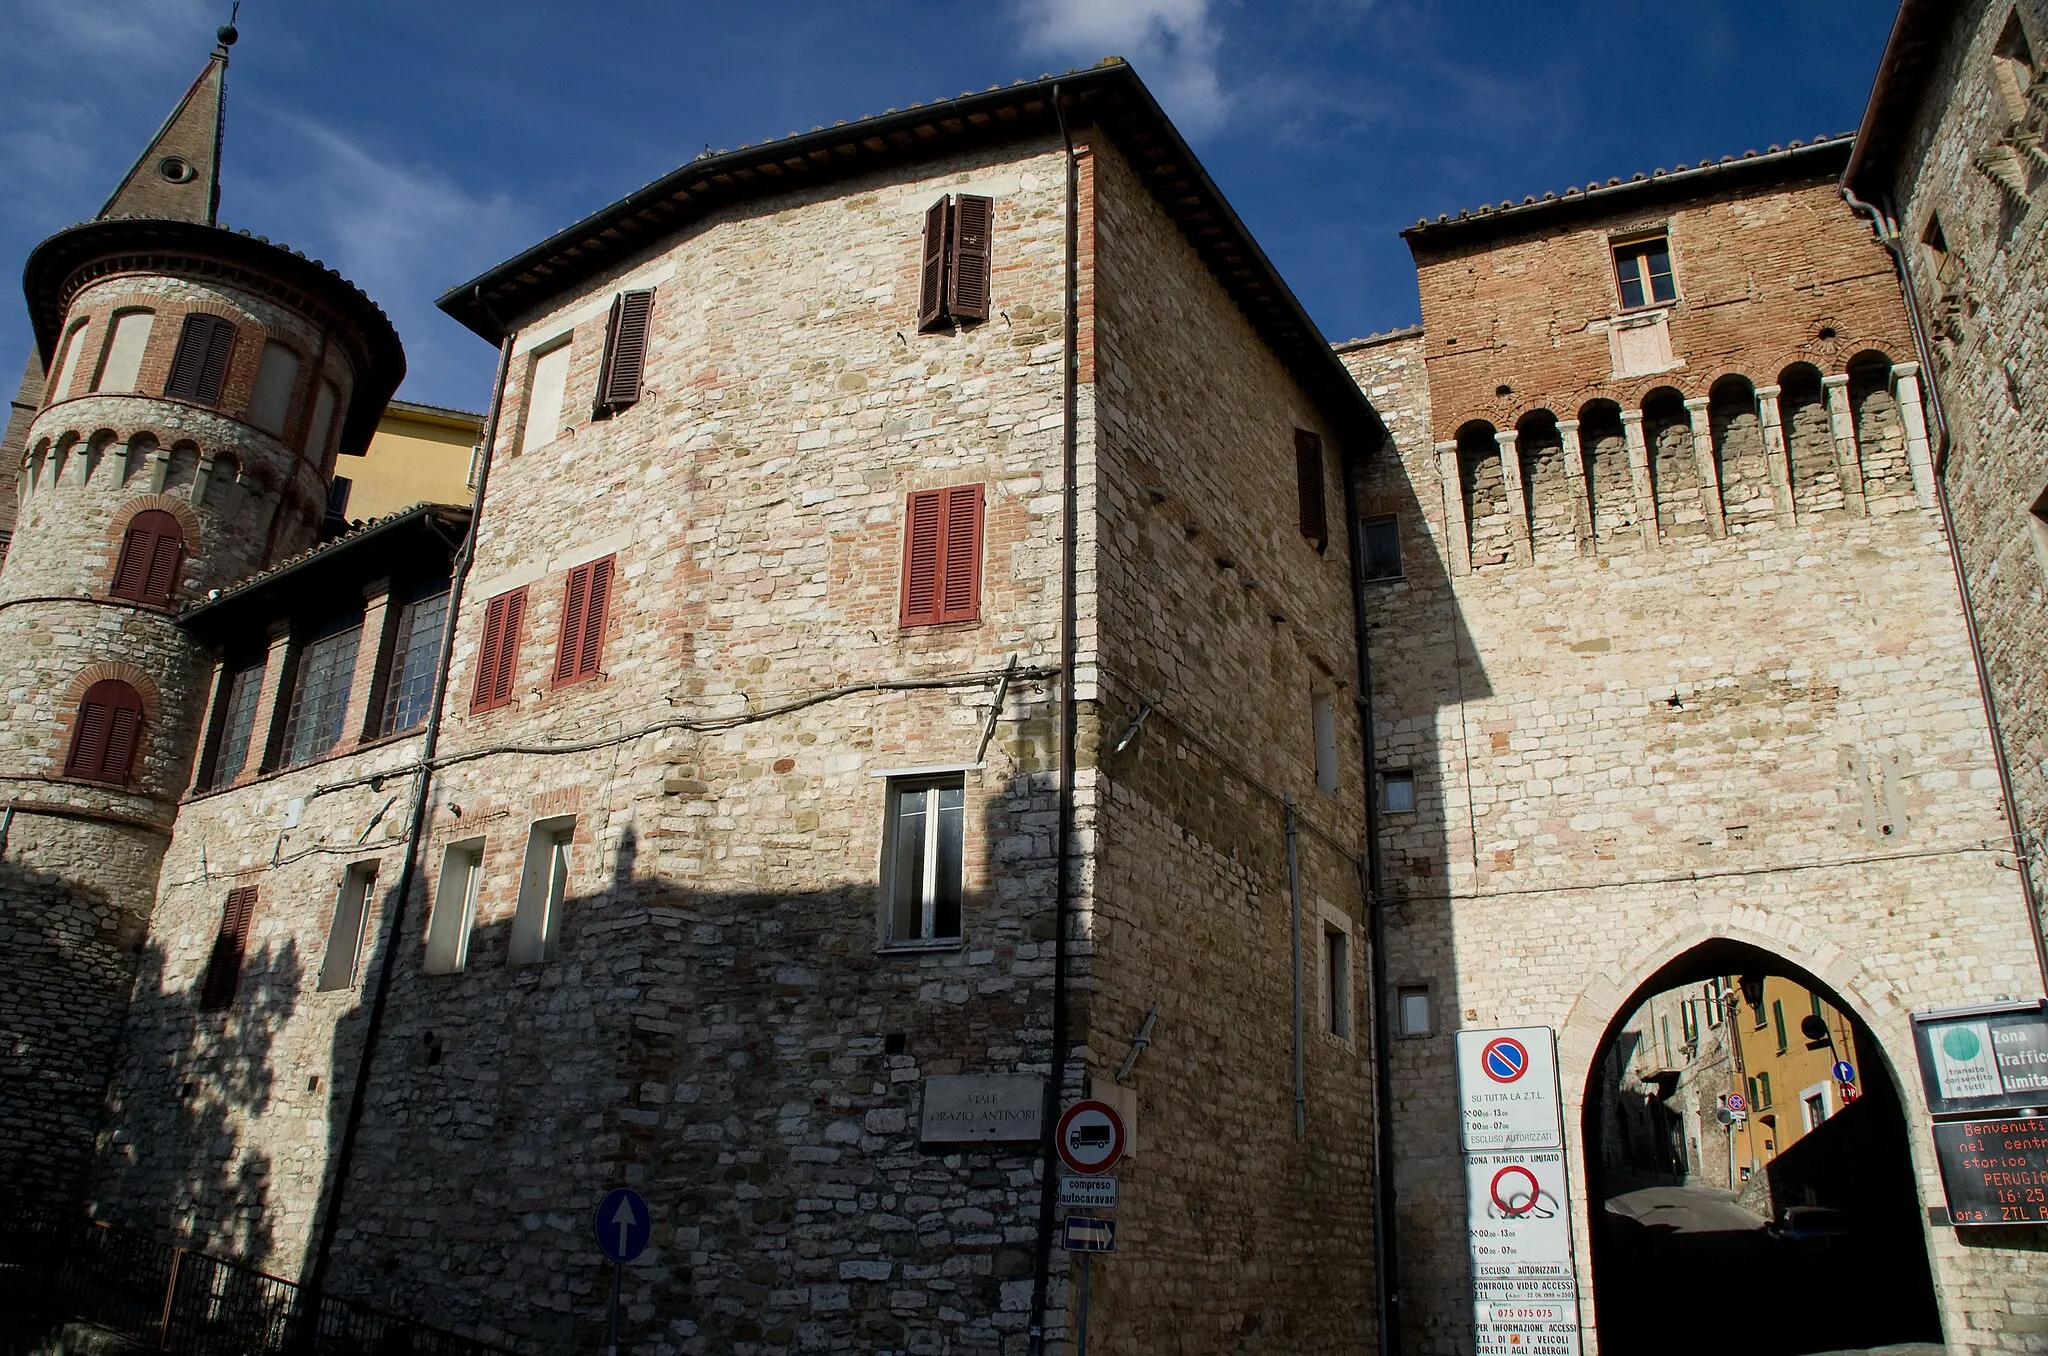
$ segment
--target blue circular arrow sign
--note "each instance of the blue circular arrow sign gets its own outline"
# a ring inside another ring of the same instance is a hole
[[[651,1233],[651,1214],[644,1199],[632,1189],[621,1187],[608,1193],[597,1208],[594,1221],[596,1239],[604,1255],[615,1262],[631,1262],[647,1248]]]
[[[1846,1084],[1855,1082],[1855,1071],[1852,1065],[1846,1060],[1839,1060],[1833,1065],[1832,1070],[1833,1075],[1838,1082]]]

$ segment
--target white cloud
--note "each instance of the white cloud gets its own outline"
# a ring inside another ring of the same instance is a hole
[[[1175,121],[1194,132],[1219,125],[1231,103],[1217,69],[1222,29],[1207,0],[1019,0],[1027,47],[1081,64],[1089,64],[1108,54],[1129,59]]]

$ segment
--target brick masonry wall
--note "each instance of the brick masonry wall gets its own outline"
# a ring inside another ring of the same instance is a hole
[[[1344,356],[1388,419],[1397,455],[1377,464],[1363,511],[1399,515],[1406,577],[1371,587],[1377,730],[1382,767],[1414,773],[1417,811],[1387,818],[1390,983],[1431,986],[1436,1030],[1398,1040],[1393,1051],[1403,1296],[1411,1351],[1470,1352],[1472,1347],[1462,1193],[1450,1033],[1459,1027],[1547,1025],[1559,1031],[1565,1125],[1577,1128],[1601,1039],[1657,969],[1710,938],[1749,943],[1811,971],[1874,1030],[1883,1067],[1906,1086],[1921,1201],[1942,1201],[1906,1020],[1908,1011],[2031,990],[2038,982],[2017,883],[2001,857],[2002,819],[1985,727],[1938,520],[1925,510],[1814,522],[1653,549],[1626,543],[1571,562],[1451,575],[1445,491],[1424,437],[1434,394],[1419,377],[1421,335],[1350,347]],[[2031,1255],[2003,1240],[1966,1246],[1950,1228],[1929,1228],[1927,1239],[1951,1348],[1988,1351],[2021,1342]],[[1573,1212],[1585,1316],[1593,1320],[1583,1170],[1575,1167]]]
[[[2023,170],[2029,194],[2020,202],[1976,168],[1975,160],[2014,134],[2012,112],[1995,87],[1994,57],[2008,21],[2019,23],[2037,65],[2048,58],[2048,4],[1974,1],[1958,8],[1947,46],[1930,75],[1892,187],[1915,288],[1933,332],[1934,376],[1953,440],[1942,469],[2038,889],[2048,894],[2048,700],[2042,686],[2042,638],[2048,631],[2048,379],[2039,312],[2048,277],[2042,220],[2048,187],[2038,172]],[[1956,274],[1947,284],[1937,277],[1937,260],[1924,243],[1938,220]],[[2045,126],[2042,112],[2030,105],[2016,130],[2037,135]]]
[[[1091,1338],[1106,1349],[1217,1352],[1367,1351],[1374,1345],[1370,1078],[1361,889],[1362,797],[1347,545],[1338,508],[1323,553],[1298,532],[1294,429],[1324,434],[1327,502],[1343,504],[1337,445],[1313,404],[1266,349],[1113,147],[1096,152],[1100,443],[1098,466],[1102,817],[1096,833],[1097,907],[1090,932],[1089,1073],[1108,1082],[1153,1003],[1161,1014],[1129,1081],[1141,1152],[1122,1176],[1118,1253],[1099,1265]],[[1295,797],[1302,912],[1306,1135],[1296,1134],[1286,793]],[[1317,785],[1312,702],[1320,694],[1336,711],[1336,791]],[[1341,1035],[1333,1034],[1327,938],[1339,934]],[[1124,753],[1108,751],[1145,701],[1152,705],[1143,730]]]

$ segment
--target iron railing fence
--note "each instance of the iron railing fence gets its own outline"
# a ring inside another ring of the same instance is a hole
[[[98,1222],[28,1218],[0,1223],[0,1300],[16,1315],[34,1315],[45,1323],[84,1322],[172,1356],[501,1356],[502,1349],[334,1296],[312,1297],[297,1284],[237,1263],[162,1242],[138,1232]]]

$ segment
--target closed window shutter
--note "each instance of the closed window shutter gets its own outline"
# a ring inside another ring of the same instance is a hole
[[[487,711],[506,704],[511,699],[526,593],[522,588],[491,599],[487,605],[483,639],[479,655],[471,709],[473,713]]]
[[[128,683],[105,679],[89,688],[81,701],[65,766],[66,774],[100,781],[127,782],[139,743],[142,709],[141,697]]]
[[[938,620],[942,622],[974,620],[978,617],[982,514],[982,485],[951,487],[944,492],[942,567]]]
[[[947,308],[952,320],[986,320],[990,313],[991,244],[993,209],[993,199],[985,196],[962,194],[954,199],[951,259],[948,266]]]
[[[202,1010],[221,1010],[231,1005],[235,996],[253,918],[258,888],[250,886],[231,890],[225,903],[222,921],[201,985],[200,1004]]]
[[[234,325],[223,317],[193,312],[185,317],[165,390],[166,395],[209,405],[218,401],[234,339]]]
[[[1295,434],[1297,465],[1299,520],[1301,534],[1313,543],[1319,553],[1327,546],[1328,537],[1323,450],[1321,437],[1314,432],[1296,429]]]
[[[570,682],[596,675],[599,671],[604,623],[614,563],[612,556],[577,567],[571,571],[565,594],[563,621],[555,675],[556,684]]]
[[[629,407],[640,399],[651,316],[652,290],[626,291],[615,297],[607,330],[606,348],[601,365],[596,411],[597,417],[604,417]]]
[[[942,197],[927,210],[925,221],[919,295],[918,328],[922,332],[941,327],[946,319],[948,232],[950,198]]]
[[[196,398],[200,403],[211,405],[219,401],[234,337],[234,326],[220,317],[209,317],[213,320],[212,333],[208,336],[205,356],[201,370]]]
[[[943,524],[943,490],[914,491],[908,498],[900,624],[906,626],[935,623],[939,618],[939,581]]]
[[[111,591],[114,596],[148,603],[167,604],[171,599],[183,548],[183,530],[175,516],[160,510],[148,510],[136,515],[124,533]]]

